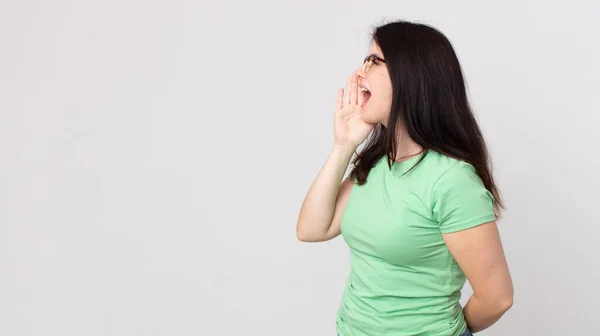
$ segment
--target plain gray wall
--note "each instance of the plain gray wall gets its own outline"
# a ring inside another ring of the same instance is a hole
[[[473,104],[492,151],[496,174],[508,208],[500,227],[516,288],[515,305],[504,318],[482,336],[591,334],[597,330],[599,291],[599,185],[600,61],[598,2],[484,1],[233,1],[57,1],[2,0],[0,8],[0,336],[51,335],[334,335],[336,312],[349,269],[348,249],[342,239],[320,244],[307,244],[296,241],[295,222],[304,194],[330,151],[333,137],[332,118],[337,90],[365,56],[371,26],[399,17],[432,24],[448,35],[461,59]],[[466,287],[463,303],[471,292]]]

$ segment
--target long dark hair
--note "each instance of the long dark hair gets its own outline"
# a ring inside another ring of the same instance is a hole
[[[426,155],[428,150],[433,150],[443,154],[472,164],[487,190],[493,195],[495,211],[498,217],[504,206],[493,178],[490,160],[484,138],[468,101],[464,78],[459,61],[449,40],[438,30],[428,25],[403,21],[395,21],[375,28],[372,37],[382,51],[390,75],[393,93],[390,113],[387,126],[377,125],[367,140],[363,148],[353,161],[354,166],[350,175],[360,184],[364,184],[371,169],[383,156],[387,156],[389,167],[396,159],[398,126],[403,125],[412,139],[424,149]],[[424,154],[416,165],[423,159]]]

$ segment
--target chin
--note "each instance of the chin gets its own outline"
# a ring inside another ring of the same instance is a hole
[[[377,117],[378,114],[373,112],[368,109],[364,109],[362,119],[366,122],[372,124],[381,124],[383,123],[385,118],[381,118]]]
[[[364,121],[368,123],[374,123],[371,116],[368,111],[364,111],[361,118]]]

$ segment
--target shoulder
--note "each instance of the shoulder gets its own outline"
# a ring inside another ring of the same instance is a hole
[[[463,178],[473,178],[478,176],[474,166],[467,162],[445,155],[433,150],[429,150],[424,160],[426,173],[434,185],[441,181],[444,182],[448,182],[448,180],[459,180]]]
[[[454,158],[430,149],[423,160],[426,167],[427,174],[434,184],[440,181],[443,181],[459,179],[467,177],[469,178],[478,177],[477,173],[473,165],[465,161]]]
[[[438,159],[441,165],[438,175],[431,188],[431,197],[434,215],[440,224],[443,232],[449,232],[454,231],[495,219],[494,208],[494,199],[492,195],[486,188],[483,182],[477,173],[474,166],[464,161],[451,158],[445,156]]]

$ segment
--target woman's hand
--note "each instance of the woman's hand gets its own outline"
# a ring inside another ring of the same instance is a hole
[[[334,120],[335,146],[352,147],[356,148],[364,141],[375,125],[366,122],[362,119],[363,111],[361,106],[362,102],[362,94],[359,92],[357,74],[353,73],[348,79],[346,89],[339,89],[337,99],[337,105]]]

